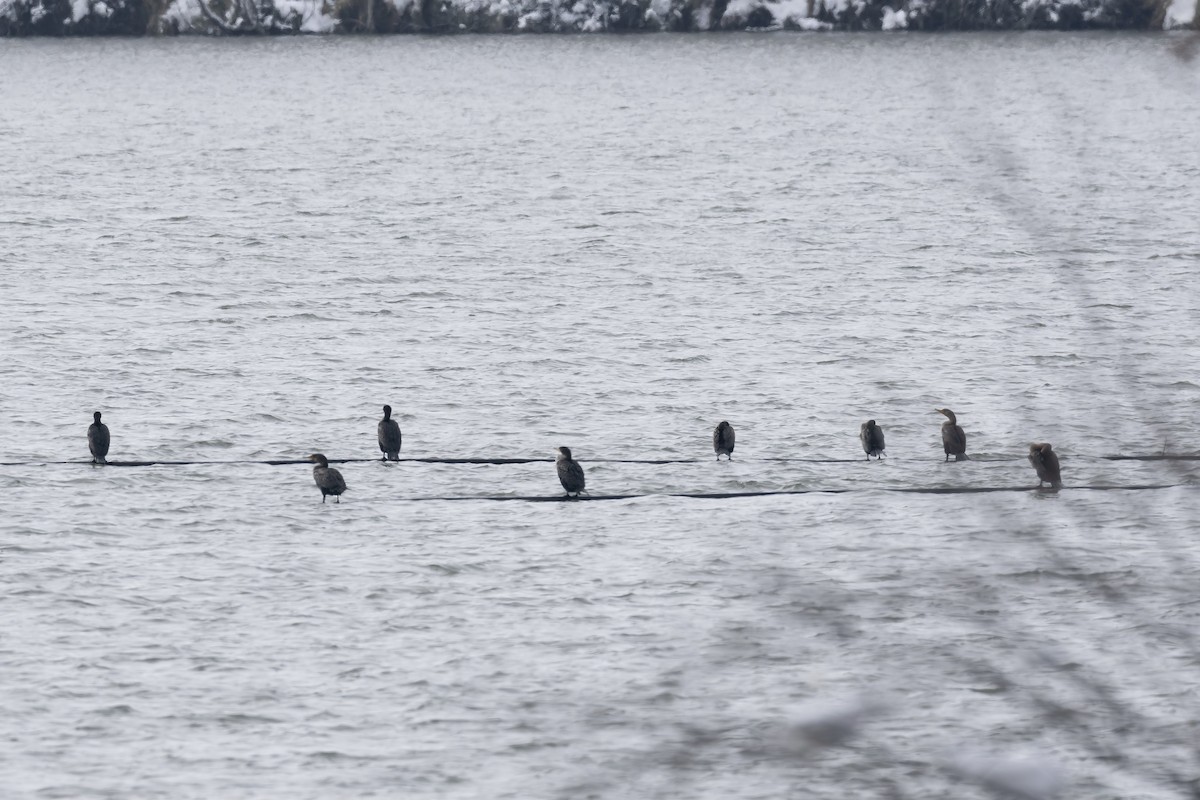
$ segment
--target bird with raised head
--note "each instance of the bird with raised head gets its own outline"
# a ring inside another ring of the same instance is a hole
[[[570,447],[557,447],[556,466],[559,479],[568,496],[578,497],[580,493],[584,491],[586,482],[584,470],[580,464],[572,458]]]
[[[970,460],[966,453],[966,435],[962,428],[958,425],[955,413],[946,407],[935,411],[947,417],[947,421],[942,424],[941,431],[943,445],[946,456],[945,460],[949,461],[951,455],[955,456],[955,461]]]
[[[93,463],[105,464],[110,445],[110,434],[107,425],[101,422],[101,412],[96,411],[93,415],[94,421],[89,427],[87,436],[88,440],[89,450],[93,458]]]
[[[310,456],[308,460],[316,464],[313,469],[313,475],[314,481],[322,494],[322,503],[324,503],[327,495],[334,495],[336,502],[340,503],[340,495],[346,491],[347,487],[342,475],[336,468],[329,467],[327,456],[318,453]]]
[[[383,405],[383,419],[377,424],[377,436],[380,451],[384,453],[383,460],[397,461],[402,442],[402,434],[397,421],[391,418],[392,409],[390,405]]]

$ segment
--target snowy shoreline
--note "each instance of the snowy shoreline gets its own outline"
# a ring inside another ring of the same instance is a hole
[[[384,33],[570,33],[743,30],[850,31],[1069,30],[1094,29],[1153,30],[1195,29],[1196,0],[1160,0],[1153,5],[1127,0],[824,0],[0,0],[0,36],[183,35],[259,35]]]

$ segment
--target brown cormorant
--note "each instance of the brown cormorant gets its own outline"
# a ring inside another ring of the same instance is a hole
[[[1039,478],[1039,489],[1045,481],[1049,483],[1053,489],[1058,489],[1062,487],[1059,459],[1049,443],[1035,443],[1030,446],[1028,458],[1029,462],[1034,468]]]
[[[577,497],[585,488],[585,476],[583,468],[577,461],[573,460],[570,448],[560,446],[557,450],[556,465],[558,477],[568,496],[573,494]]]
[[[881,458],[885,447],[885,441],[883,431],[872,418],[860,426],[860,440],[869,460],[872,455]]]
[[[314,481],[322,494],[322,503],[324,503],[327,495],[333,495],[340,504],[340,495],[347,489],[346,484],[340,472],[336,469],[328,466],[328,460],[324,454],[313,454],[307,459],[318,465],[313,468],[313,475]]]
[[[951,454],[955,456],[955,461],[970,460],[966,453],[966,434],[958,424],[954,412],[947,408],[934,410],[948,418],[941,426],[942,440],[946,456],[945,460],[949,462]]]
[[[93,463],[106,464],[106,458],[110,445],[110,435],[108,427],[101,422],[101,412],[96,411],[93,416],[95,421],[88,428],[88,441],[89,449],[93,457]]]
[[[377,424],[377,431],[379,450],[384,453],[384,460],[397,461],[402,442],[401,430],[397,422],[391,418],[392,409],[390,405],[383,405],[384,418]]]
[[[731,455],[735,446],[735,433],[733,428],[728,421],[721,421],[716,427],[713,432],[713,447],[718,461],[722,454],[726,455],[728,460],[731,460]]]

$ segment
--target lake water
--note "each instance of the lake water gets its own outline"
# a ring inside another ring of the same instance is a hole
[[[1182,797],[1197,780],[1197,461],[1108,461],[1105,457],[1199,451],[1200,71],[1167,35],[752,35],[0,41],[0,571],[1,783],[7,798],[770,798]],[[550,457],[563,444],[585,465],[590,493],[635,498],[581,503],[423,499],[561,495]],[[374,426],[384,402],[397,409],[406,457],[547,459],[508,464],[378,463]],[[308,466],[256,464],[319,452],[344,462],[345,502],[321,504]],[[1066,490],[1038,493],[1024,452],[1043,439],[1061,453]],[[208,463],[91,467],[84,434],[96,409],[112,430],[111,460]],[[957,411],[973,460],[944,463],[936,407]],[[889,458],[868,463],[856,435],[868,417],[886,429]],[[713,461],[710,431],[727,418],[739,434],[732,463]],[[668,495],[814,490],[810,493],[706,500]],[[1014,489],[944,494],[897,489]]]

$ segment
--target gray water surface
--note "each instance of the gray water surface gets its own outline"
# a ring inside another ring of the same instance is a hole
[[[1017,785],[1030,797],[1182,797],[1200,769],[1195,747],[1197,462],[1105,460],[1102,456],[1200,452],[1198,333],[1200,71],[1176,56],[1170,35],[823,36],[769,35],[0,42],[0,574],[1,784],[11,798],[571,798],[988,797]],[[377,458],[373,427],[384,402],[396,408],[407,456],[547,459],[515,465],[346,462],[344,503],[322,505],[307,466],[252,463],[90,467],[84,434],[96,409],[112,429],[112,460],[215,462]],[[563,444],[585,465],[590,492],[635,499],[563,504],[422,498],[560,495],[550,457]],[[1031,441],[1051,441],[1063,459],[1064,492],[1038,492],[1024,455]],[[944,464],[935,407],[958,411],[973,461]],[[889,458],[868,463],[856,435],[868,417],[886,429]],[[711,428],[726,418],[739,433],[732,463],[712,461]],[[710,501],[663,494],[851,490]],[[1009,493],[913,494],[912,488],[1013,488]]]

